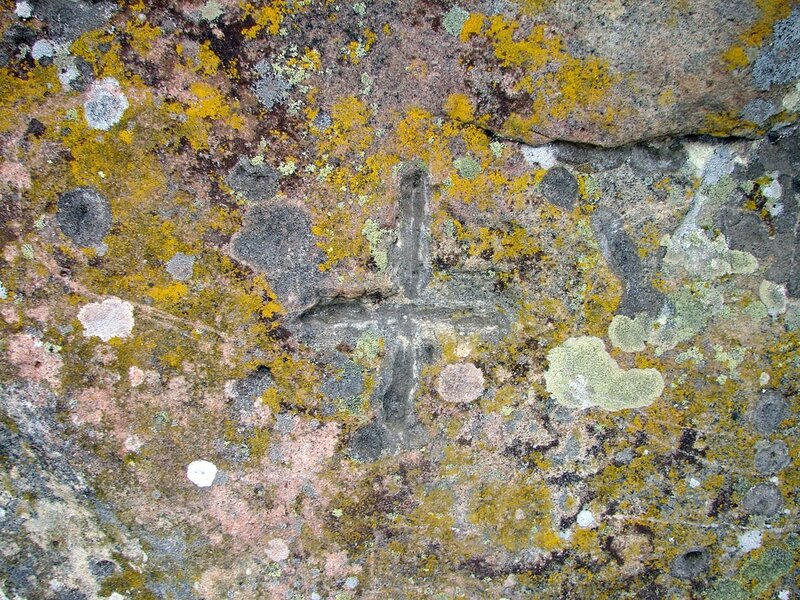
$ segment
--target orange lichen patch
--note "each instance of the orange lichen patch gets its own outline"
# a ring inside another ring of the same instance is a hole
[[[530,135],[533,126],[553,120],[562,120],[579,111],[593,110],[592,117],[602,125],[609,126],[613,123],[614,115],[610,107],[600,108],[602,101],[607,99],[611,88],[617,80],[606,61],[596,57],[576,58],[569,54],[561,37],[551,32],[543,25],[535,25],[527,35],[520,34],[520,24],[498,15],[474,20],[467,36],[462,29],[461,37],[465,40],[474,35],[482,35],[490,42],[499,64],[517,74],[516,80],[511,86],[511,92],[531,94],[533,107],[530,115],[509,115],[503,127],[503,133],[516,138],[524,138]]]
[[[151,25],[146,22],[140,22],[135,19],[128,22],[125,29],[126,33],[130,36],[130,43],[132,48],[142,57],[147,57],[152,49],[155,41],[162,35],[162,31],[159,27]]]
[[[548,535],[552,530],[550,515],[552,504],[548,488],[537,482],[522,479],[518,481],[506,481],[501,484],[482,484],[473,500],[469,516],[470,522],[480,528],[483,533],[510,551],[516,551],[532,545],[553,545],[553,539]]]
[[[752,134],[754,130],[759,131],[758,127],[753,123],[740,118],[734,113],[712,113],[705,116],[705,123],[700,132],[706,134],[719,137],[723,137],[733,135],[741,135]]]
[[[122,81],[125,77],[126,69],[120,57],[121,45],[114,34],[102,29],[98,29],[82,35],[71,45],[71,53],[84,59],[90,64],[94,66],[94,71],[98,78],[107,77],[113,77]]]
[[[345,56],[354,64],[359,64],[360,60],[369,52],[377,39],[377,34],[369,28],[365,28],[358,40],[351,41],[345,48]]]
[[[445,111],[450,118],[465,122],[469,122],[473,120],[474,116],[474,107],[470,99],[466,96],[462,94],[451,94],[445,102]]]
[[[201,73],[207,75],[215,75],[221,64],[219,57],[214,53],[210,46],[210,42],[206,41],[196,47],[196,51],[189,52],[183,44],[176,45],[176,51],[186,66],[194,73]]]
[[[195,82],[190,87],[190,92],[197,98],[197,102],[188,107],[185,112],[186,116],[185,131],[187,139],[195,150],[208,149],[209,145],[208,137],[214,121],[223,120],[234,130],[241,130],[244,126],[244,118],[238,113],[239,101],[230,101],[218,90],[210,84],[205,82]],[[172,107],[177,112],[182,112],[182,108]]]
[[[25,79],[17,78],[5,68],[0,68],[0,130],[9,131],[18,127],[32,116],[37,113],[37,108],[41,107],[49,96],[60,90],[56,67],[38,67],[28,72]]]
[[[276,0],[265,6],[258,7],[251,3],[244,5],[244,17],[252,17],[256,24],[251,27],[242,30],[243,35],[250,39],[254,39],[260,32],[265,31],[270,35],[276,35],[278,34],[285,15],[287,11],[286,3],[282,0]]]

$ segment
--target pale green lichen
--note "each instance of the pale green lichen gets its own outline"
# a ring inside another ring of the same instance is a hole
[[[546,388],[558,403],[569,408],[583,409],[595,406],[610,411],[648,406],[663,393],[664,381],[660,372],[652,368],[623,370],[606,351],[603,341],[595,337],[584,336],[569,339],[548,353],[549,367],[545,374]]]
[[[388,251],[386,247],[386,242],[392,231],[388,229],[381,229],[377,223],[371,219],[367,219],[362,229],[362,233],[369,243],[370,248],[370,252],[379,271],[384,271],[388,265]]]
[[[785,286],[774,283],[764,279],[759,286],[759,297],[766,308],[769,315],[774,318],[781,314],[785,313],[787,308],[787,303],[786,290]]]
[[[674,268],[684,269],[691,278],[707,281],[731,274],[745,274],[754,272],[758,265],[756,259],[746,252],[730,250],[724,235],[720,235],[711,240],[703,229],[696,229],[673,236],[666,236],[662,242],[667,248],[664,263]]]
[[[623,315],[616,315],[609,326],[608,331],[609,338],[613,346],[627,352],[639,352],[645,349],[648,336],[649,322],[648,324],[646,318],[639,316],[633,319]]]
[[[685,285],[668,296],[671,312],[668,316],[660,318],[650,336],[649,342],[656,346],[659,354],[674,347],[681,342],[687,341],[703,330],[712,318],[720,313],[724,307],[724,298],[720,290],[704,281],[693,285]]]
[[[466,179],[475,179],[481,172],[481,163],[472,157],[467,155],[468,156],[462,156],[455,159],[453,164],[460,176]]]
[[[371,330],[367,330],[357,339],[354,357],[359,360],[365,362],[373,361],[379,355],[381,344],[381,336],[375,331]]]
[[[455,37],[459,36],[463,27],[470,15],[470,13],[457,5],[453,5],[443,18],[442,23],[446,31],[451,35]]]

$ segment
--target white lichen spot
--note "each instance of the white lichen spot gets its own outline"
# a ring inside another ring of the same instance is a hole
[[[591,511],[586,508],[578,513],[577,518],[577,523],[579,527],[584,528],[589,528],[595,525],[596,523],[595,517]]]
[[[485,382],[483,372],[475,365],[469,362],[446,365],[439,376],[437,383],[437,391],[444,400],[455,403],[468,403],[478,399],[484,392]]]
[[[758,530],[750,530],[739,535],[738,538],[739,549],[742,553],[746,553],[761,547],[762,537],[762,532]]]
[[[128,101],[121,89],[119,82],[115,79],[109,77],[94,82],[88,92],[87,100],[84,104],[84,110],[86,121],[91,128],[106,131],[118,123],[129,105]]]
[[[217,467],[211,462],[204,460],[197,460],[190,463],[187,468],[187,478],[198,487],[210,487],[213,483],[218,471]]]
[[[555,150],[551,145],[535,146],[528,146],[522,145],[521,150],[524,158],[527,164],[531,166],[536,165],[543,169],[549,170],[556,165],[556,155]]]
[[[349,576],[345,581],[344,587],[349,590],[353,590],[357,587],[359,582],[358,578],[354,576]]]
[[[652,368],[623,370],[608,353],[602,340],[596,337],[585,336],[569,339],[548,353],[549,367],[545,374],[546,389],[558,403],[569,408],[580,409],[598,407],[607,410],[618,410],[648,406],[663,393],[664,381],[660,372]]]
[[[266,552],[269,559],[275,562],[281,562],[287,559],[290,554],[289,548],[286,542],[280,538],[270,539],[267,543]]]
[[[782,105],[784,109],[790,112],[796,112],[800,111],[800,81],[795,85],[795,89],[793,90],[784,97],[782,101]]]
[[[703,174],[707,163],[715,151],[715,147],[710,144],[699,142],[690,142],[685,144],[685,148],[687,155],[689,164],[693,169],[695,175],[699,177]]]
[[[84,329],[83,333],[85,337],[95,336],[106,342],[115,337],[126,338],[130,336],[134,325],[133,307],[129,302],[113,297],[98,303],[90,303],[82,307],[77,316]]]
[[[774,318],[781,314],[785,313],[787,308],[787,304],[786,287],[763,279],[759,287],[759,297],[761,301],[765,306],[769,315]]]
[[[33,45],[31,51],[31,57],[35,60],[39,60],[43,58],[49,58],[54,56],[55,52],[54,44],[46,39],[39,39]]]
[[[699,487],[702,483],[697,479],[693,477],[688,480],[688,484],[690,488],[694,489]]]
[[[194,255],[188,255],[181,252],[178,252],[170,258],[165,265],[166,269],[173,278],[179,281],[186,281],[192,278],[195,259]]]
[[[22,1],[17,2],[15,8],[15,15],[21,19],[27,19],[31,18],[32,14],[33,8],[31,4],[25,0],[20,0]]]

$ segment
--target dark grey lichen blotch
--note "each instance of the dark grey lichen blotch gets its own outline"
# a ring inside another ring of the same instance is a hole
[[[704,573],[708,568],[710,563],[710,558],[708,552],[703,548],[693,548],[676,557],[671,563],[670,570],[672,575],[682,579],[692,579],[697,577]]]
[[[570,171],[562,167],[554,167],[547,172],[541,182],[539,189],[543,196],[551,203],[565,210],[572,210],[577,202],[579,195],[579,188],[577,179]]]
[[[246,217],[244,227],[232,242],[233,255],[266,275],[270,285],[280,301],[290,308],[298,308],[308,305],[316,299],[316,291],[321,280],[319,266],[322,261],[322,254],[315,244],[315,238],[311,231],[311,218],[300,208],[288,205],[258,205],[251,208]]]
[[[771,483],[763,483],[752,487],[745,495],[742,502],[742,506],[748,514],[769,517],[778,513],[783,506],[783,498],[777,486]]]
[[[774,390],[763,392],[753,410],[751,418],[754,426],[756,430],[763,434],[769,434],[776,431],[781,422],[787,417],[788,409],[788,405],[786,401],[780,393]]]
[[[81,246],[88,247],[98,245],[109,232],[112,225],[112,213],[108,200],[93,188],[81,187],[66,192],[60,196],[57,206],[58,210],[56,219],[61,231],[75,243]]]
[[[225,181],[229,187],[251,201],[262,201],[274,197],[277,191],[279,174],[275,168],[265,163],[253,164],[248,157],[241,157],[228,174]]]
[[[373,422],[357,430],[353,435],[349,444],[349,452],[352,457],[362,461],[373,461],[379,458],[383,450],[386,443],[386,434],[383,427],[380,423]]]
[[[776,473],[790,464],[790,459],[788,447],[784,441],[780,440],[776,440],[757,450],[754,459],[756,470],[763,475],[770,475]]]
[[[631,317],[642,311],[654,317],[660,310],[663,304],[663,295],[653,287],[643,266],[636,246],[624,229],[622,219],[610,209],[601,206],[592,214],[591,223],[602,253],[612,269],[622,280],[624,289],[618,313]]]

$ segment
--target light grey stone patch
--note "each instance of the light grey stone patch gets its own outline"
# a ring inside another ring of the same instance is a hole
[[[540,193],[551,203],[563,209],[568,211],[573,209],[579,197],[579,186],[576,178],[570,171],[563,167],[558,166],[551,169],[546,173],[541,182],[539,188]]]
[[[772,103],[762,99],[754,99],[745,106],[741,114],[742,118],[760,125],[765,124],[769,118],[780,112],[780,109]]]
[[[122,91],[117,80],[109,77],[95,82],[90,86],[87,100],[84,104],[84,110],[86,121],[91,128],[106,131],[118,123],[129,106],[128,100]]]
[[[789,84],[800,78],[800,54],[797,50],[800,45],[800,8],[796,7],[786,19],[777,22],[773,29],[773,38],[753,64],[752,74],[758,88],[763,91],[769,90],[772,86]]]
[[[783,506],[783,498],[777,486],[771,483],[763,483],[753,486],[745,495],[742,502],[743,507],[749,514],[768,517],[773,516],[779,512]]]
[[[195,260],[195,256],[185,254],[181,252],[177,252],[174,256],[169,259],[166,264],[166,269],[173,278],[179,281],[187,281],[192,277]]]
[[[253,163],[249,158],[242,156],[229,172],[225,180],[227,185],[250,201],[261,201],[273,198],[277,191],[279,175],[278,171],[270,165],[263,163]]]
[[[776,431],[781,422],[788,416],[788,404],[781,394],[775,390],[769,390],[762,393],[752,412],[751,419],[756,430],[763,434],[769,434]]]
[[[56,220],[62,232],[75,243],[80,246],[88,247],[98,245],[109,232],[112,225],[112,217],[111,208],[107,199],[94,189],[86,187],[79,187],[64,193],[60,196],[57,204],[58,210]]]
[[[776,473],[790,464],[790,458],[788,448],[786,444],[783,440],[776,440],[761,447],[756,450],[754,462],[757,471],[762,474],[769,475]]]
[[[705,548],[697,547],[689,550],[677,556],[670,564],[670,571],[673,576],[683,579],[693,579],[704,573],[710,567],[710,558],[709,554]]]

